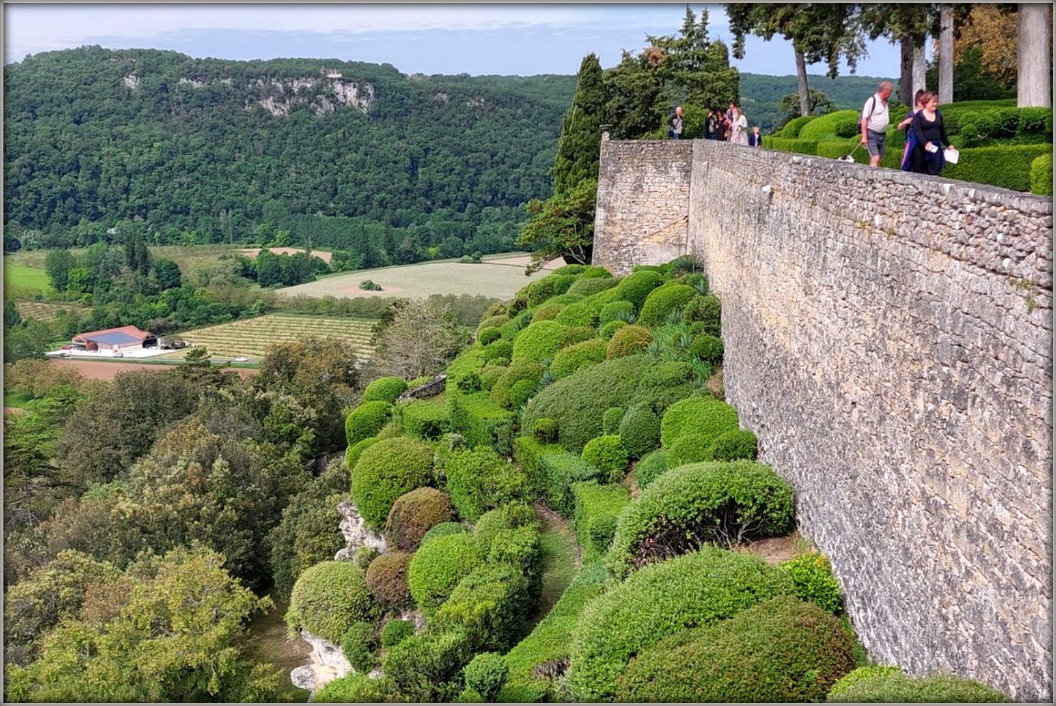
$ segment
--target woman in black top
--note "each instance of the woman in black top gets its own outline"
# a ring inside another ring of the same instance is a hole
[[[937,108],[938,104],[938,97],[933,92],[924,92],[920,98],[921,109],[915,113],[909,128],[916,142],[911,154],[912,172],[938,175],[945,164],[943,149],[951,146],[945,130],[943,117]]]

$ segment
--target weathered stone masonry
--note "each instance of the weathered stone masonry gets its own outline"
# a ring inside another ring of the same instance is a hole
[[[722,299],[726,396],[759,439],[760,457],[795,485],[800,527],[831,559],[860,637],[874,659],[900,665],[916,675],[942,670],[988,682],[1017,700],[1052,701],[1052,199],[924,176],[712,142],[603,142],[594,262],[620,272],[689,251],[704,259],[713,287]],[[683,198],[686,225],[657,237],[656,224]]]

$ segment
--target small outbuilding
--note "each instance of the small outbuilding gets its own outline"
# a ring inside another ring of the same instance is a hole
[[[152,347],[157,345],[157,338],[153,334],[141,330],[134,326],[120,327],[83,333],[73,336],[72,341],[75,350],[94,351],[111,351],[115,352],[133,350]]]

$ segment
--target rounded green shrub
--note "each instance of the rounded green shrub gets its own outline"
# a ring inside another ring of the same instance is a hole
[[[488,326],[480,329],[477,334],[477,341],[483,346],[487,346],[493,342],[499,340],[501,337],[501,330],[496,326]]]
[[[644,351],[653,340],[653,336],[647,327],[636,325],[627,325],[616,330],[607,344],[606,355],[607,359],[611,359],[633,355]]]
[[[549,418],[543,418],[535,421],[530,431],[533,436],[539,441],[545,444],[554,443],[557,439],[557,425],[555,421]]]
[[[406,381],[399,377],[383,377],[375,380],[368,384],[363,393],[363,402],[377,401],[381,401],[389,403],[394,403],[401,394],[406,391],[408,387]]]
[[[458,522],[452,521],[441,523],[430,529],[423,537],[420,546],[436,538],[458,534],[463,534],[468,533],[468,529],[462,524]]]
[[[581,303],[574,303],[568,305],[560,311],[555,320],[561,324],[572,327],[593,327],[597,325],[598,321],[598,313],[591,307]]]
[[[439,607],[450,595],[459,582],[480,564],[481,560],[474,537],[467,533],[461,533],[437,537],[423,543],[413,557],[408,570],[408,581],[411,594],[419,608],[427,613]]]
[[[951,675],[940,674],[923,677],[911,677],[904,674],[899,667],[885,666],[868,666],[855,669],[834,684],[828,695],[828,702],[839,703],[997,703],[1010,701],[1003,693],[979,682]]]
[[[662,449],[658,449],[645,455],[635,467],[635,472],[638,485],[640,491],[644,490],[663,474],[668,470],[668,464],[667,451]]]
[[[391,403],[379,400],[364,403],[354,409],[347,417],[345,427],[348,446],[352,446],[365,439],[377,435],[389,420],[394,408]]]
[[[555,355],[550,367],[551,372],[559,379],[570,375],[580,370],[605,360],[607,345],[605,341],[598,338],[593,338],[570,346],[561,350]]]
[[[491,328],[499,328],[510,320],[509,314],[500,313],[492,315],[486,316],[477,324],[476,332],[479,340],[479,338],[484,329]]]
[[[725,432],[714,439],[710,446],[705,460],[723,461],[746,460],[753,460],[757,458],[757,438],[753,431],[737,429]]]
[[[379,556],[371,562],[365,573],[365,582],[373,597],[384,606],[397,608],[406,604],[410,598],[407,574],[412,555],[401,551],[390,551]]]
[[[537,521],[532,506],[526,502],[511,502],[498,507],[483,514],[478,520],[474,528],[473,533],[482,556],[487,556],[498,533],[503,530],[537,525]]]
[[[311,566],[301,574],[294,586],[285,620],[291,632],[296,633],[302,629],[339,645],[342,638],[352,624],[360,621],[373,623],[380,615],[380,610],[366,586],[363,571],[349,562],[339,561],[325,561]]]
[[[634,305],[635,311],[640,311],[649,293],[663,283],[664,277],[658,272],[650,270],[638,270],[623,278],[614,290],[614,301],[629,301]]]
[[[497,365],[493,367],[489,366],[482,371],[479,377],[480,389],[489,391],[493,389],[496,382],[507,372],[509,360],[505,360],[506,365]],[[465,392],[473,392],[468,390]]]
[[[532,310],[532,323],[543,321],[555,320],[564,308],[567,305],[556,302],[552,303],[544,303]]]
[[[689,272],[680,276],[677,281],[680,283],[693,287],[696,292],[701,295],[707,295],[710,291],[710,285],[709,280],[706,274],[702,272]]]
[[[582,454],[583,460],[601,470],[603,478],[609,482],[614,482],[618,480],[624,475],[628,462],[628,455],[619,436],[613,435],[603,435],[590,440],[584,447]]]
[[[565,326],[554,321],[541,321],[532,323],[517,336],[514,342],[512,359],[515,363],[520,358],[525,358],[538,362],[553,357],[555,353],[566,346],[592,338],[595,334],[594,329],[587,327],[577,328]]]
[[[700,331],[717,337],[721,337],[721,302],[715,294],[709,294],[705,296],[696,296],[687,303],[683,311],[684,320],[688,323],[701,323]]]
[[[602,416],[602,430],[604,434],[617,434],[621,420],[626,412],[622,406],[614,406],[606,409]]]
[[[697,434],[706,437],[710,442],[725,432],[739,428],[736,410],[728,404],[718,399],[707,397],[682,399],[668,407],[661,420],[661,441],[664,448],[669,448],[678,439],[689,434]]]
[[[1031,162],[1030,173],[1030,192],[1035,194],[1052,196],[1053,190],[1053,155],[1051,153],[1038,156]]]
[[[539,383],[531,380],[520,380],[513,384],[510,390],[508,403],[510,408],[516,410],[528,402],[529,399],[537,392],[540,387]]]
[[[837,619],[814,605],[789,596],[778,596],[752,607],[720,623],[669,637],[635,657],[617,680],[616,700],[622,702],[700,702],[704,703],[791,702],[817,702],[823,699],[832,685],[854,667],[852,645]]]
[[[690,345],[689,352],[691,355],[711,365],[718,365],[723,361],[724,345],[722,339],[707,333],[701,333],[695,337]]]
[[[465,678],[467,687],[475,691],[482,696],[485,701],[493,702],[509,676],[509,668],[504,657],[498,653],[487,652],[476,655],[465,668]]]
[[[380,643],[383,648],[389,648],[398,644],[414,633],[414,623],[407,620],[389,620],[383,627],[380,634]]]
[[[808,140],[818,140],[833,137],[852,137],[857,134],[859,115],[857,110],[839,110],[818,117],[802,126],[798,138]]]
[[[818,116],[809,115],[807,116],[801,116],[794,118],[787,123],[778,134],[780,137],[788,139],[795,139],[799,137],[800,132],[804,125]]]
[[[517,334],[530,324],[532,317],[532,311],[522,311],[508,321],[500,326],[500,330],[504,339],[511,341],[517,336]]]
[[[532,308],[555,296],[565,293],[577,278],[571,274],[557,274],[553,273],[528,285],[527,307]]]
[[[522,473],[517,467],[501,457],[491,447],[479,446],[473,449],[457,451],[448,459],[445,468],[447,489],[452,503],[463,519],[474,522],[485,512],[491,509],[524,498],[526,491],[526,483]]]
[[[632,459],[638,459],[660,446],[660,419],[649,404],[641,403],[631,406],[622,417],[618,430],[618,434],[628,455]]]
[[[688,433],[676,439],[668,448],[668,466],[674,468],[686,464],[712,460],[711,455],[711,449],[716,439],[702,434]]]
[[[607,341],[611,339],[615,332],[628,325],[626,322],[620,320],[616,320],[603,324],[599,329],[599,338]]]
[[[591,265],[592,266],[585,266],[579,273],[579,280],[588,279],[612,279],[612,273],[604,267]]]
[[[372,436],[361,440],[354,444],[349,446],[346,450],[345,459],[345,466],[351,471],[355,466],[364,451],[378,441],[377,437]]]
[[[715,624],[759,603],[788,592],[785,575],[761,559],[747,554],[705,546],[698,552],[644,568],[613,589],[588,603],[572,635],[567,681],[573,701],[588,702],[611,701],[616,697],[616,681],[633,656],[641,653],[666,637],[689,628]]]
[[[345,676],[329,682],[312,696],[312,703],[382,703],[395,701],[395,686],[391,680],[387,678],[375,679],[362,672],[353,672]]]
[[[359,621],[352,624],[342,637],[341,642],[342,651],[355,671],[368,674],[376,665],[377,638],[375,632],[373,623]]]
[[[607,304],[602,307],[599,315],[599,321],[602,325],[615,321],[621,321],[629,324],[634,322],[636,318],[634,303],[627,301],[615,301]]]
[[[606,277],[585,277],[581,276],[572,284],[567,293],[586,297],[615,287],[619,282],[610,276]]]
[[[503,374],[491,387],[490,397],[493,402],[507,408],[511,408],[510,393],[515,384],[522,381],[530,381],[533,385],[538,383],[542,377],[545,368],[541,363],[531,359],[522,358],[512,362]]]
[[[512,358],[513,344],[505,339],[497,339],[484,347],[481,352],[482,358],[486,361],[491,361],[503,359],[508,359]]]
[[[509,564],[488,564],[480,567],[462,580],[432,619],[431,627],[436,630],[460,629],[465,631],[474,650],[509,651],[524,635],[524,629],[530,608],[530,599],[526,577]]]
[[[441,401],[430,399],[414,401],[408,404],[403,404],[398,408],[404,432],[409,436],[426,441],[433,441],[450,431],[450,414],[446,404]],[[462,378],[464,382],[469,376]],[[479,375],[477,379],[479,386]]]
[[[757,462],[742,461],[692,464],[672,469],[654,481],[620,517],[612,546],[606,560],[614,575],[621,577],[642,566],[693,551],[704,544],[715,543],[728,547],[745,540],[784,535],[794,529],[794,500],[792,486],[766,466]]]
[[[473,646],[465,630],[454,628],[446,630],[428,630],[410,636],[386,652],[383,658],[383,671],[396,685],[397,698],[391,700],[404,702],[437,703],[449,701],[457,695],[456,689],[460,686],[452,683],[460,670],[466,665],[473,655]]]
[[[778,567],[788,574],[793,593],[800,598],[814,603],[827,612],[837,614],[843,610],[843,600],[839,583],[833,575],[827,556],[816,552],[808,552],[782,563]]]
[[[685,284],[670,282],[651,291],[642,306],[638,321],[641,325],[652,327],[662,324],[672,312],[681,310],[691,300],[699,295],[693,287]]]
[[[379,529],[384,528],[387,517],[394,503],[401,495],[428,484],[431,479],[433,453],[431,447],[422,441],[406,437],[397,437],[379,441],[363,451],[352,472],[351,489],[352,498],[359,513],[370,526]]]

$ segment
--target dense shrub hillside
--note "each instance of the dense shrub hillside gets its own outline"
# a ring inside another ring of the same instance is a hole
[[[350,487],[364,517],[393,544],[363,570],[348,562],[339,576],[330,561],[304,571],[294,588],[288,623],[326,635],[342,647],[356,671],[319,691],[317,701],[820,701],[856,667],[866,665],[843,607],[840,588],[824,556],[807,550],[782,563],[769,563],[743,549],[757,538],[788,536],[795,528],[793,488],[756,457],[755,435],[740,427],[736,410],[714,394],[708,383],[722,359],[721,304],[690,257],[639,270],[603,288],[578,286],[584,281],[606,281],[594,269],[567,265],[524,289],[509,302],[492,307],[478,329],[476,341],[449,364],[446,391],[431,400],[403,403],[392,396],[401,385],[387,379],[371,385],[369,399],[348,413]],[[580,566],[547,615],[529,618],[554,578],[543,569],[554,512],[563,518],[580,549]],[[406,423],[408,409],[431,404],[434,426]],[[869,683],[846,693],[867,694],[887,688]],[[367,681],[362,673],[378,665],[383,676]],[[340,598],[321,595],[326,584],[341,592]],[[941,697],[941,683],[922,692]],[[610,338],[606,326],[623,324]],[[324,605],[339,615],[318,615]],[[415,614],[425,627],[409,627]]]

